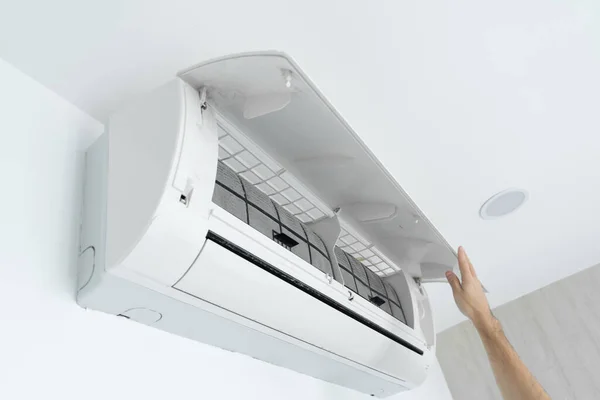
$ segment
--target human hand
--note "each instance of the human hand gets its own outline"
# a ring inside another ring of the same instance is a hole
[[[477,329],[480,329],[487,326],[493,322],[493,317],[482,285],[477,277],[475,270],[463,248],[459,246],[458,253],[458,259],[462,280],[462,284],[458,277],[451,270],[446,273],[447,279],[452,288],[454,299],[460,311],[472,321]]]

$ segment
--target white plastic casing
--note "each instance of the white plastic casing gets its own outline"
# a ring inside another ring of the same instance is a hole
[[[382,397],[412,388],[422,383],[433,360],[435,339],[430,307],[425,292],[411,277],[401,271],[387,279],[399,291],[410,327],[403,324],[359,296],[352,298],[341,283],[329,279],[309,264],[212,203],[218,155],[218,133],[214,110],[202,103],[197,89],[177,78],[110,117],[109,131],[87,151],[79,278],[78,303],[82,306],[121,316],[183,336],[241,353],[366,393]],[[221,237],[321,294],[350,312],[373,323],[390,335],[385,335],[285,281],[206,238],[209,231]]]

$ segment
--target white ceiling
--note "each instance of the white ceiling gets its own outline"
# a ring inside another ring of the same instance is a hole
[[[0,56],[100,120],[121,103],[168,80],[179,70],[212,57],[243,51],[270,49],[284,50],[297,61],[453,245],[465,244],[496,306],[600,261],[600,3],[596,1],[506,0],[502,2],[461,1],[338,1],[224,0],[118,1],[23,0],[2,5],[0,20]],[[478,208],[489,196],[510,186],[528,189],[531,198],[524,208],[504,219],[486,222],[478,218]],[[445,284],[430,286],[439,331],[461,320]]]

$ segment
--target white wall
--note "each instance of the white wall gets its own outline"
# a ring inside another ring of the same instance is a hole
[[[80,198],[81,149],[103,130],[99,123],[9,65],[0,60],[0,176],[3,189],[0,199],[0,398],[19,399],[49,398],[54,399],[134,399],[157,400],[183,398],[229,399],[365,399],[369,397],[246,357],[187,340],[119,318],[79,308],[74,299],[77,222]],[[440,368],[437,364],[425,386],[394,398],[408,400],[451,398]]]

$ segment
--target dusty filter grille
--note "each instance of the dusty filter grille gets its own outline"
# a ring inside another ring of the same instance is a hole
[[[359,237],[357,234],[353,234],[342,228],[339,240],[338,241],[338,246],[347,253],[351,255],[366,267],[380,276],[386,276],[401,270],[396,265],[384,259],[384,257],[373,245],[363,238]]]
[[[336,273],[325,245],[319,236],[292,215],[281,206],[275,203],[267,196],[249,182],[239,176],[223,163],[219,162],[217,172],[217,178],[212,201],[259,232],[270,238],[301,258],[313,265],[324,273],[336,277]]]
[[[218,124],[219,140],[219,160],[236,173],[268,196],[276,203],[304,223],[314,222],[334,213],[330,210],[326,210],[324,206],[311,195],[295,186],[289,173],[288,173],[260,149],[232,127],[225,127]],[[387,276],[401,269],[384,257],[373,244],[344,227],[343,221],[341,221],[342,231],[337,245],[360,261],[368,268],[380,276]]]
[[[229,133],[220,127],[219,132],[219,160],[256,187],[301,221],[306,223],[318,220],[326,215],[319,208],[290,185],[283,175],[283,169],[277,167],[272,163],[266,163],[260,160]]]
[[[406,324],[406,319],[399,298],[395,289],[387,283],[382,280],[380,276],[368,269],[351,255],[336,246],[335,252],[345,286],[377,306],[400,321]]]
[[[280,205],[271,200],[268,196],[223,163],[219,161],[213,198],[213,202],[236,217],[249,225],[324,273],[329,275],[350,289],[405,324],[405,318],[399,303],[397,294],[391,286],[385,284],[381,278],[351,256],[335,246],[336,257],[330,254],[321,238],[308,227]],[[336,265],[331,261],[337,257],[339,265]]]

